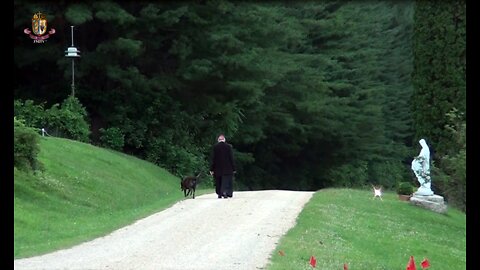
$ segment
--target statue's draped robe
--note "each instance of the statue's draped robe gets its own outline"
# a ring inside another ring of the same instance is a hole
[[[412,161],[411,167],[416,176],[420,186],[416,194],[421,195],[433,195],[433,191],[431,191],[430,165],[430,153],[429,148],[425,140],[421,139],[419,142],[422,148],[417,158]]]

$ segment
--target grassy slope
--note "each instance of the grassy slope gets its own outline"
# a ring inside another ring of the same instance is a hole
[[[449,209],[446,214],[440,214],[411,205],[407,202],[400,201],[395,193],[386,193],[382,202],[378,199],[372,200],[373,191],[342,189],[327,189],[317,192],[299,216],[296,227],[292,228],[280,242],[272,256],[272,262],[267,269],[271,270],[284,269],[312,269],[309,263],[310,256],[314,255],[317,260],[316,268],[324,270],[333,269],[343,269],[343,264],[347,263],[350,269],[405,269],[410,256],[414,256],[418,269],[422,269],[419,263],[427,257],[431,265],[430,269],[466,269],[466,215],[454,209]],[[284,256],[279,255],[283,252]]]
[[[36,255],[70,246],[92,238],[100,236],[171,205],[177,201],[183,199],[183,194],[180,190],[179,179],[151,163],[117,152],[70,140],[55,138],[42,138],[39,158],[45,167],[45,172],[35,176],[14,169],[14,258]]]

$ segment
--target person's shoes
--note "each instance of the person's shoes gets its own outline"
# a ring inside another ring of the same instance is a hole
[[[220,195],[218,195],[218,199],[221,199],[223,197]]]

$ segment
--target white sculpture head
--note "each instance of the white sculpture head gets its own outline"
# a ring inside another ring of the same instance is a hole
[[[428,147],[426,141],[424,139],[420,139],[419,142],[420,144],[423,148]]]

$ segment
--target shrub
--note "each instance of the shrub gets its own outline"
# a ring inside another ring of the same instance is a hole
[[[464,113],[460,112],[455,108],[446,114],[449,123],[445,127],[450,137],[450,149],[445,153],[441,153],[436,160],[439,163],[432,162],[432,169],[435,179],[433,183],[439,193],[444,195],[451,205],[456,207],[465,212],[466,212],[466,122],[464,118]]]
[[[201,168],[208,168],[208,164],[202,155],[203,152],[201,148],[190,145],[183,146],[174,144],[172,141],[161,138],[156,138],[149,142],[146,149],[146,160],[156,164],[166,169],[173,174],[179,176],[186,175],[199,170]]]
[[[366,184],[368,180],[368,162],[360,160],[355,160],[348,164],[344,164],[338,167],[336,167],[330,170],[327,177],[328,179],[332,179],[331,185],[338,187],[358,187],[362,186]]]
[[[414,186],[409,182],[400,182],[397,187],[397,194],[404,195],[409,195],[413,194],[414,190]]]
[[[401,161],[393,160],[385,160],[380,162],[373,162],[369,163],[369,175],[370,181],[387,189],[395,189],[397,183],[397,179],[408,179],[410,171]]]
[[[121,151],[124,145],[124,137],[125,137],[123,133],[119,128],[115,127],[109,127],[111,128],[103,129],[104,128],[99,129],[100,135],[101,133],[100,140],[102,147],[106,147],[114,150]]]
[[[86,109],[85,109],[77,98],[70,96],[62,102],[61,107],[59,104],[55,104],[49,109],[44,110],[44,103],[37,105],[34,104],[32,100],[27,100],[23,102],[20,100],[14,100],[14,115],[20,120],[22,120],[25,126],[39,128],[45,128],[50,135],[55,136],[62,137],[85,142],[89,142],[90,128],[86,119],[87,115]]]
[[[18,169],[27,171],[31,170],[35,171],[38,170],[42,170],[42,164],[38,161],[37,156],[40,150],[39,144],[40,136],[35,129],[26,126],[22,121],[18,120],[14,117],[14,166]]]
[[[76,97],[68,96],[63,102],[60,108],[58,104],[54,104],[51,108],[46,111],[47,130],[51,135],[56,136],[64,137],[84,142],[89,142],[90,128],[88,123],[86,120],[87,112]]]
[[[14,115],[16,119],[21,120],[24,125],[30,127],[42,128],[45,122],[45,114],[44,103],[36,105],[32,100],[25,100],[24,102],[21,100],[14,100]]]

